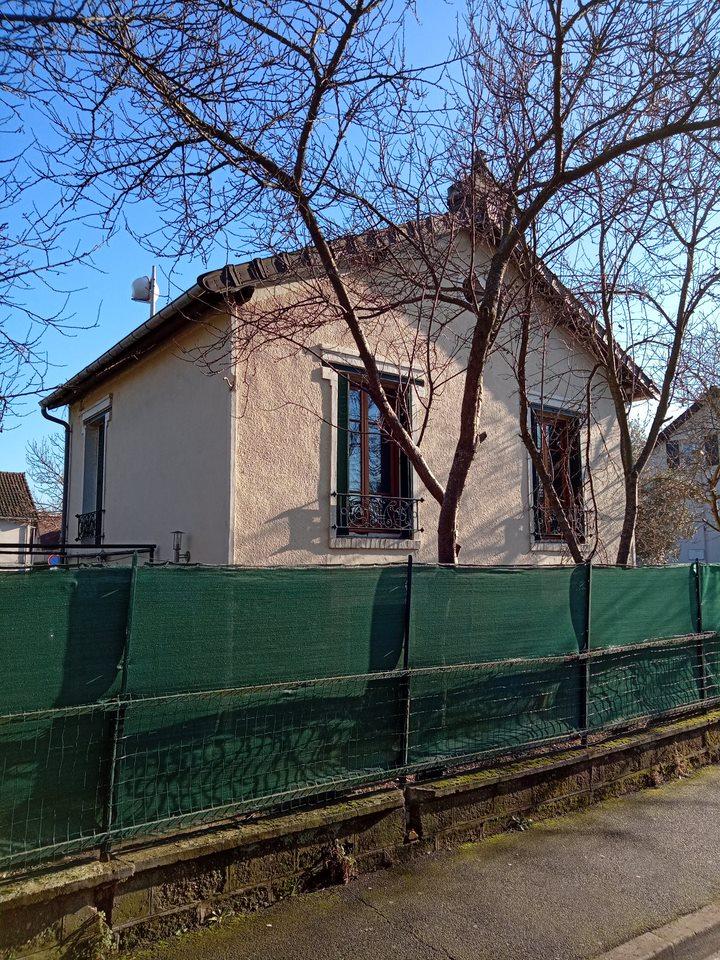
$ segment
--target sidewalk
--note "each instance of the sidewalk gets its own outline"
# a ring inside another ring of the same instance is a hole
[[[408,866],[366,876],[344,887],[299,897],[252,916],[228,919],[212,928],[186,935],[142,953],[158,960],[385,960],[564,960],[593,957],[720,897],[720,767],[709,767],[687,779],[498,838],[417,860]]]

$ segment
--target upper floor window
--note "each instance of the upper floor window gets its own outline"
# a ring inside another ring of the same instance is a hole
[[[581,420],[579,416],[562,412],[534,409],[532,413],[533,438],[558,499],[566,516],[581,540],[585,534],[585,523],[583,499],[583,480],[581,442]],[[533,467],[533,493],[534,535],[536,540],[559,540],[563,538],[556,511],[550,502],[536,469]]]
[[[717,434],[706,434],[702,439],[696,438],[693,442],[689,441],[671,440],[666,440],[666,455],[668,467],[673,470],[681,467],[696,468],[711,466],[718,466],[720,462],[720,454]]]
[[[666,455],[668,467],[671,469],[675,469],[679,468],[681,460],[680,449],[680,445],[678,441],[674,440],[668,440],[666,443]]]
[[[356,536],[411,537],[417,527],[416,503],[412,495],[412,472],[407,458],[390,436],[383,421],[383,415],[365,388],[362,375],[354,373],[340,373],[338,381],[338,437],[336,529],[338,536]],[[409,405],[397,382],[387,380],[383,384],[388,399],[406,426],[410,426]]]
[[[703,450],[706,466],[716,466],[720,463],[718,439],[718,434],[707,434],[703,441]]]

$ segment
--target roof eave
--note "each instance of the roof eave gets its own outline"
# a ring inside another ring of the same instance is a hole
[[[172,320],[179,319],[181,325],[191,320],[190,316],[184,317],[182,311],[198,305],[207,303],[207,292],[195,283],[191,288],[161,309],[99,357],[40,401],[40,406],[47,410],[52,410],[69,404],[78,399],[96,384],[141,353],[149,346],[153,346],[171,334],[175,328],[170,325]]]

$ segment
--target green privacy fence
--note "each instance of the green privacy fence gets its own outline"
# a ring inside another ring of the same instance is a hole
[[[446,568],[418,566],[237,569],[139,566],[3,573],[0,581],[0,871],[80,850],[252,810],[278,809],[364,785],[614,729],[637,719],[716,704],[720,691],[720,566],[697,565],[660,568]]]

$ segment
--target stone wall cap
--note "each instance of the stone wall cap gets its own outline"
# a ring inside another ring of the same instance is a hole
[[[582,747],[571,748],[560,753],[542,755],[517,761],[436,780],[431,783],[408,785],[405,790],[409,801],[421,802],[459,794],[475,792],[497,784],[542,775],[548,771],[579,764],[651,743],[673,738],[683,729],[689,733],[720,723],[720,710],[698,716],[683,717],[662,725],[629,732],[598,744]]]
[[[59,869],[50,867],[46,872],[27,878],[19,879],[0,886],[0,916],[4,910],[27,906],[37,903],[51,900],[60,894],[65,895],[128,879],[134,872],[132,865],[115,860],[107,862],[94,861]]]
[[[292,814],[267,817],[260,820],[238,825],[228,825],[193,835],[158,842],[154,845],[116,851],[116,856],[131,864],[135,874],[165,866],[173,863],[195,859],[262,842],[369,816],[389,810],[403,808],[404,802],[402,790],[393,787],[335,803],[321,808],[305,810]]]

